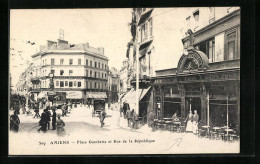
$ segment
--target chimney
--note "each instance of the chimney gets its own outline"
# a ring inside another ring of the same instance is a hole
[[[50,49],[56,42],[48,40],[47,41],[47,49]]]
[[[102,47],[100,47],[98,48],[101,54],[104,55],[104,48]]]
[[[58,45],[56,46],[64,45],[68,45],[68,41],[60,39],[58,39]]]

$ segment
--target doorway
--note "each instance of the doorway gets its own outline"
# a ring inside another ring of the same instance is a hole
[[[186,118],[189,113],[191,107],[191,110],[194,115],[194,110],[197,110],[197,114],[199,115],[199,122],[201,119],[201,98],[199,97],[186,97],[186,110],[185,114],[186,112]]]

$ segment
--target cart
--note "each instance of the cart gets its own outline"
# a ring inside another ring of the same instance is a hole
[[[105,107],[105,99],[95,99],[94,102],[93,107],[94,105],[94,109],[93,114],[94,116],[99,115],[103,108],[104,111]]]

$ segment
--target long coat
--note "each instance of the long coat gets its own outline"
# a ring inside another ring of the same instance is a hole
[[[18,132],[19,128],[20,121],[18,115],[14,114],[10,116],[10,130],[17,132]]]

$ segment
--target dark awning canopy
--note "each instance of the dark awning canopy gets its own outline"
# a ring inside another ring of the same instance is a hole
[[[138,25],[142,24],[144,22],[150,17],[153,10],[154,9],[152,9],[148,11],[142,15],[141,15]]]
[[[87,92],[86,94],[86,98],[102,99],[106,99],[107,97],[106,93],[104,92]]]

